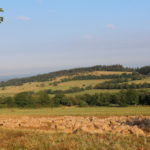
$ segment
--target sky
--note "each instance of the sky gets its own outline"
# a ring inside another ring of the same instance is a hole
[[[57,70],[78,67],[98,65],[121,64],[131,67],[150,65],[150,0],[12,0],[0,0],[0,8],[4,8],[5,12],[0,14],[0,16],[4,16],[5,20],[0,25],[0,76],[30,74],[45,73]]]

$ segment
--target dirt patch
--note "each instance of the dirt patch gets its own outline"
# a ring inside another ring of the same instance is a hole
[[[17,129],[28,129],[43,130],[53,132],[77,133],[79,132],[98,133],[105,133],[109,132],[111,133],[127,135],[128,134],[142,135],[146,134],[150,134],[150,116],[130,117],[111,117],[107,118],[91,117],[77,117],[73,116],[55,117],[35,117],[27,116],[25,117],[7,117],[0,117],[0,127],[2,128]]]

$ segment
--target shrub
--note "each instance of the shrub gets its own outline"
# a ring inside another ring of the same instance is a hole
[[[50,104],[50,100],[49,95],[45,92],[41,92],[43,91],[37,93],[37,100],[36,100],[39,105],[44,106],[48,106]]]
[[[22,93],[17,94],[14,99],[14,101],[16,105],[16,106],[21,107],[31,107],[33,103],[32,104],[31,93],[26,92],[22,92]]]
[[[79,107],[85,107],[89,105],[84,101],[80,100],[78,104]]]

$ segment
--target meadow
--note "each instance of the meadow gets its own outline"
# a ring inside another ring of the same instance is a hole
[[[107,116],[126,116],[126,115],[130,116],[143,115],[147,116],[150,115],[150,107],[146,106],[133,106],[131,107],[82,107],[66,107],[50,108],[46,108],[28,109],[10,108],[1,108],[0,111],[0,115],[18,116],[39,116],[98,116],[102,117]]]
[[[125,136],[107,133],[108,134],[95,134],[81,133],[75,134],[57,133],[53,134],[51,133],[28,131],[30,130],[18,130],[0,129],[0,149],[3,150],[149,150],[150,146],[150,136],[137,136],[133,135]]]

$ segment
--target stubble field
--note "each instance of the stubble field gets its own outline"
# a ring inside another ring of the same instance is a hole
[[[150,107],[134,106],[136,107],[127,107],[123,108],[119,107],[90,107],[85,108],[73,107],[50,108],[32,109],[1,109],[0,114],[0,149],[5,150],[134,150],[149,150],[150,146]]]

